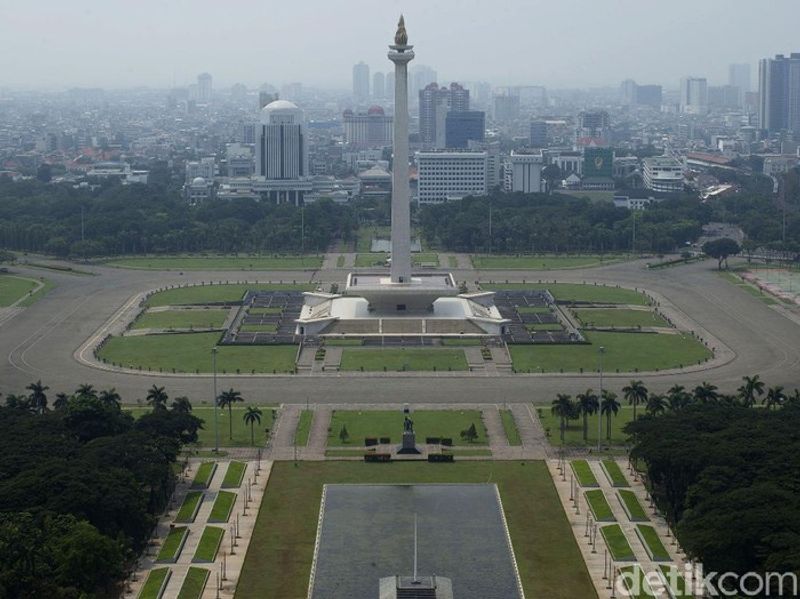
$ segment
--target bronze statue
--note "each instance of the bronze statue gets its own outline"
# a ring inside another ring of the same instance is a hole
[[[413,422],[407,415],[404,420],[404,432],[413,432]]]
[[[398,24],[398,28],[395,37],[395,45],[400,46],[406,46],[408,43],[408,36],[405,28],[404,19],[403,15],[401,14]]]

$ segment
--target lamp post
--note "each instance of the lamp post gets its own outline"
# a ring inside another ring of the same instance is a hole
[[[605,351],[604,346],[600,346],[598,350],[599,370],[599,391],[598,424],[598,429],[597,450],[600,451],[602,430],[602,412],[603,390],[603,355]]]
[[[217,389],[217,371],[216,362],[218,347],[214,346],[211,351],[212,355],[213,389],[214,422],[215,442],[215,452],[216,454],[219,450],[218,412]]]

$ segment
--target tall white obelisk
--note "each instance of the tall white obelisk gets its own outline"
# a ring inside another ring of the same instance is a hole
[[[409,44],[402,14],[395,37],[395,44],[390,46],[388,57],[395,65],[394,137],[393,150],[391,221],[391,283],[411,283],[411,250],[409,182],[408,116],[407,65],[414,58],[413,47]]]

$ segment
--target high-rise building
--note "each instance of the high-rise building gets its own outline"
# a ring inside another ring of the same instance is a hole
[[[509,123],[514,121],[519,118],[520,110],[520,98],[516,95],[507,95],[498,95],[494,97],[494,120],[499,123]]]
[[[447,113],[452,110],[458,112],[469,111],[469,91],[457,83],[451,83],[450,87],[439,87],[437,83],[431,83],[419,91],[419,124],[420,140],[425,147],[445,148],[445,121]]]
[[[670,156],[654,156],[643,159],[643,179],[645,188],[658,192],[667,193],[675,193],[683,190],[683,168],[681,162]]]
[[[546,121],[540,121],[534,121],[530,123],[530,130],[529,145],[534,148],[543,148],[547,147],[548,139],[547,134],[548,130]]]
[[[382,148],[392,145],[392,136],[393,120],[391,116],[386,116],[383,109],[379,106],[373,106],[365,113],[355,113],[351,110],[345,110],[343,114],[343,120],[345,143],[350,147],[359,149]]]
[[[623,105],[631,106],[637,104],[637,90],[638,86],[634,80],[629,79],[622,82],[620,86],[620,100]]]
[[[438,76],[436,71],[430,67],[425,65],[416,65],[411,71],[411,84],[409,88],[412,95],[414,94],[415,90],[421,90],[428,86],[429,84],[438,82]]]
[[[199,103],[208,104],[212,98],[212,76],[208,73],[203,73],[197,76],[197,100]]]
[[[707,81],[705,78],[688,77],[681,79],[681,94],[680,109],[682,113],[689,114],[706,114],[708,111],[708,96]]]
[[[638,85],[636,92],[636,103],[640,105],[647,106],[660,107],[662,103],[662,98],[663,94],[661,85]]]
[[[267,198],[279,202],[291,202],[297,205],[302,202],[303,193],[311,188],[309,183],[308,146],[303,111],[290,101],[278,100],[262,108],[260,123],[257,129],[256,152],[256,176],[263,179],[263,190]]]
[[[543,166],[543,157],[541,151],[534,151],[514,150],[511,154],[505,164],[505,177],[504,184],[505,190],[509,192],[538,193],[542,191],[541,173]]]
[[[370,94],[370,81],[369,66],[363,62],[360,62],[353,66],[353,95],[356,99],[363,100],[367,99]]]
[[[741,104],[741,93],[739,87],[729,85],[723,86],[712,86],[708,88],[708,106],[712,107],[730,109],[739,107]]]
[[[740,102],[743,102],[745,94],[746,94],[752,90],[751,83],[751,69],[750,64],[745,63],[743,64],[733,64],[729,65],[729,72],[728,85],[739,88],[740,92]]]
[[[793,53],[789,56],[778,55],[773,59],[763,59],[759,61],[759,127],[766,132],[775,133],[784,130],[800,135],[800,53]]]
[[[383,72],[375,72],[373,76],[373,97],[377,99],[382,99],[386,97],[385,84],[385,76]]]
[[[440,203],[450,200],[460,199],[467,196],[476,196],[485,195],[487,190],[487,152],[455,152],[447,151],[445,152],[416,152],[416,158],[418,173],[418,202],[422,204],[429,203]]]
[[[485,137],[485,113],[482,111],[458,111],[452,110],[447,113],[445,120],[445,147],[463,149],[467,148],[470,141],[475,141],[482,142]]]
[[[259,91],[259,110],[263,109],[264,107],[278,99],[278,94],[265,91]]]

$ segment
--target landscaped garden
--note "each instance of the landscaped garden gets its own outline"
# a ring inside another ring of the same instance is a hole
[[[566,283],[493,283],[481,282],[481,288],[492,290],[521,290],[530,289],[549,290],[555,299],[560,302],[570,303],[575,302],[605,304],[636,305],[644,306],[650,303],[647,297],[641,293],[634,290],[620,287],[589,284]]]
[[[217,309],[185,309],[181,310],[171,310],[149,311],[144,312],[133,322],[132,329],[160,329],[165,330],[180,329],[221,328],[224,323],[229,311]]]
[[[161,595],[162,591],[165,587],[171,575],[171,570],[167,567],[161,567],[150,570],[147,578],[138,596],[138,599],[158,599]]]
[[[205,526],[194,555],[192,561],[196,563],[209,563],[214,561],[220,546],[225,531],[224,528],[213,526]]]
[[[612,255],[522,255],[473,255],[471,259],[474,267],[479,270],[525,269],[530,270],[548,270],[578,268],[584,268],[609,264],[621,261],[624,257]]]
[[[596,522],[614,522],[616,519],[602,489],[595,489],[584,492],[585,497]]]
[[[177,599],[200,599],[203,593],[210,574],[208,569],[196,567],[189,567],[187,573],[180,590]]]
[[[313,410],[302,410],[298,422],[294,438],[294,444],[298,446],[306,446],[308,442],[313,416]]]
[[[670,326],[663,317],[651,310],[607,308],[598,308],[594,309],[575,309],[574,313],[584,326],[601,327],[626,328],[662,327],[666,328]]]
[[[653,561],[668,561],[671,559],[669,553],[657,533],[653,526],[645,524],[637,524],[636,529],[638,534],[647,550],[650,557]]]
[[[217,468],[217,462],[204,462],[199,466],[192,483],[192,488],[208,488],[215,473]]]
[[[509,445],[514,446],[518,446],[522,444],[520,434],[512,411],[508,409],[499,410],[502,423]]]
[[[202,305],[218,303],[239,304],[248,290],[279,291],[308,291],[314,288],[312,284],[280,283],[260,283],[244,284],[234,283],[232,284],[219,284],[195,285],[163,290],[150,295],[146,302],[146,306],[153,307],[176,305]]]
[[[345,349],[342,354],[340,370],[345,371],[462,371],[468,368],[465,354],[462,350],[454,349],[429,349],[405,348],[403,349]]]
[[[126,268],[156,270],[273,270],[316,269],[322,265],[322,256],[314,255],[239,255],[175,255],[153,256],[137,256],[114,258],[106,261],[107,265]]]
[[[208,520],[211,523],[226,523],[230,517],[237,495],[235,492],[219,491],[215,500],[210,514]]]
[[[228,465],[221,486],[223,488],[237,488],[241,485],[246,467],[246,462],[231,461]]]
[[[621,505],[632,522],[645,522],[650,520],[634,492],[628,489],[621,489],[617,492],[621,501]]]
[[[631,561],[635,560],[635,556],[626,537],[619,524],[612,524],[600,527],[601,533],[612,557],[616,561]]]
[[[581,418],[566,421],[564,444],[568,446],[596,446],[598,433],[598,417],[601,417],[601,440],[602,444],[622,445],[627,442],[628,437],[623,431],[625,425],[633,420],[633,411],[632,406],[620,405],[616,414],[611,416],[611,434],[609,439],[607,427],[608,419],[606,414],[589,416],[589,424],[587,432],[587,443],[583,439],[583,426]],[[560,416],[553,414],[550,406],[535,406],[538,417],[549,439],[552,444],[560,444]],[[624,399],[620,399],[619,404],[623,403]]]
[[[157,555],[156,561],[174,563],[178,558],[182,550],[189,531],[186,526],[179,526],[171,528]]]
[[[583,487],[598,487],[599,485],[597,480],[587,460],[572,460],[571,466],[579,485]]]
[[[609,481],[614,487],[628,487],[630,486],[618,463],[612,459],[606,459],[601,461],[601,466]]]
[[[189,491],[182,504],[175,518],[175,522],[182,523],[190,523],[194,521],[203,499],[203,493],[198,491]]]

